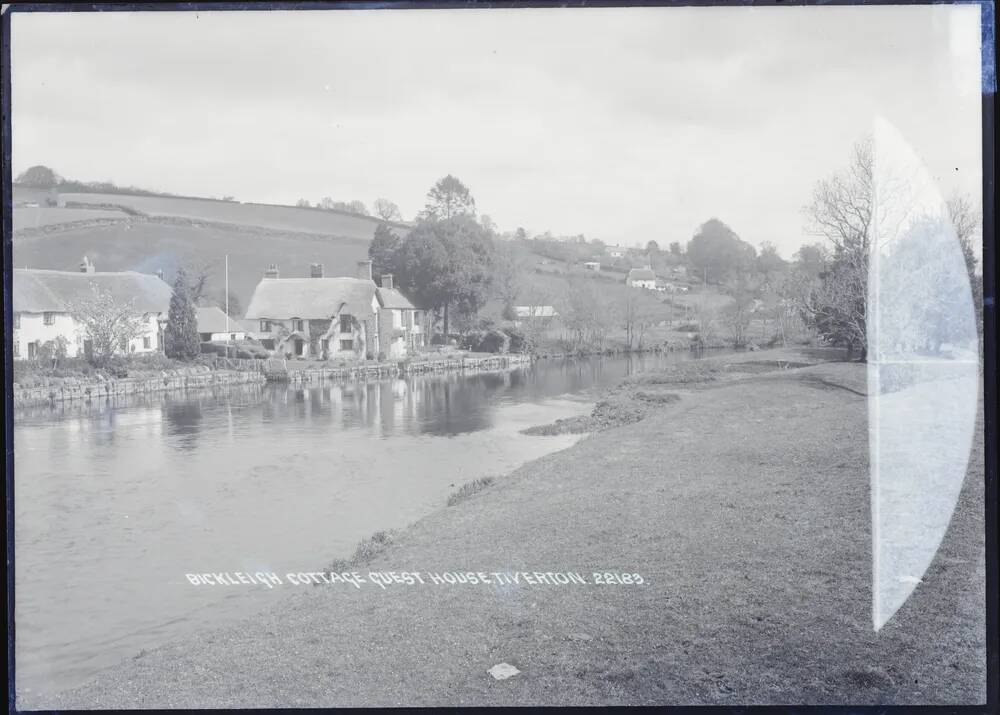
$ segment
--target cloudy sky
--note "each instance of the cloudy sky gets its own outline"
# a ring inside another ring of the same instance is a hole
[[[979,8],[974,6],[323,11],[179,13],[15,13],[12,28],[13,161],[15,174],[36,163],[51,166],[65,177],[116,182],[189,195],[234,195],[238,200],[283,203],[329,196],[337,200],[391,198],[412,219],[433,181],[450,172],[470,186],[480,209],[507,231],[522,225],[532,233],[581,234],[614,243],[687,241],[701,222],[717,216],[753,245],[772,240],[787,257],[806,239],[802,210],[814,182],[846,163],[850,147],[880,115],[896,126],[930,168],[945,194],[958,190],[980,195],[981,167]]]

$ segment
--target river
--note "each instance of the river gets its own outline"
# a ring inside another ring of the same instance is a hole
[[[520,429],[587,412],[597,394],[631,372],[691,358],[691,353],[546,361],[507,374],[433,375],[350,384],[326,383],[303,387],[274,384],[209,393],[151,395],[120,404],[64,405],[15,413],[15,599],[17,692],[49,693],[73,687],[128,656],[261,609],[289,591],[262,587],[193,587],[186,573],[318,571],[335,558],[348,557],[360,539],[382,529],[400,529],[444,505],[449,494],[464,483],[485,475],[503,475],[525,462],[574,444],[579,436],[524,436]]]

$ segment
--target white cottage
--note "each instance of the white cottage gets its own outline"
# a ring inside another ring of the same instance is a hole
[[[371,277],[371,260],[358,262],[358,277],[325,277],[322,264],[312,264],[310,278],[280,278],[277,266],[269,266],[253,294],[245,318],[256,329],[251,331],[265,347],[280,355],[319,359],[342,357],[372,360],[380,355],[393,358],[405,357],[410,350],[423,345],[421,314],[406,297],[392,286],[392,276],[383,276],[383,287],[377,286]]]
[[[61,338],[65,340],[67,357],[85,355],[91,349],[85,327],[74,318],[74,306],[91,293],[93,285],[110,293],[119,304],[129,304],[144,321],[140,335],[119,347],[122,353],[147,353],[162,350],[162,324],[166,321],[172,289],[159,276],[135,272],[96,272],[93,264],[85,256],[78,272],[37,269],[14,269],[12,279],[12,308],[13,316],[12,347],[14,359],[34,359],[43,345],[49,342],[55,343]]]

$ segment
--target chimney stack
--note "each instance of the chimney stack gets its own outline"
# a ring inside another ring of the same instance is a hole
[[[269,264],[266,269],[264,273],[264,279],[275,279],[279,278],[279,272],[277,264]]]
[[[91,262],[87,256],[84,256],[79,266],[80,272],[85,273],[95,273],[95,265]]]
[[[358,265],[357,278],[364,280],[372,280],[372,260],[368,259],[366,260],[358,261],[357,267]]]
[[[393,278],[392,274],[383,274],[381,277],[381,287],[387,289],[393,289]]]
[[[310,267],[310,278],[324,278],[324,269],[322,263],[313,263]]]

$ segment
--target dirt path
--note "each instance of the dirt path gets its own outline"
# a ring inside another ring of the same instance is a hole
[[[386,589],[325,586],[302,588],[280,608],[240,624],[151,651],[52,701],[19,703],[20,707],[79,708],[260,707],[372,705],[975,703],[985,700],[984,566],[982,424],[958,507],[936,559],[911,598],[877,636],[871,628],[871,564],[866,405],[863,366],[839,362],[678,391],[682,398],[638,422],[591,435],[567,450],[529,464],[472,498],[420,521],[363,571],[556,571],[640,573],[644,585],[397,586]],[[486,669],[504,661],[523,671],[509,680],[495,682]]]

